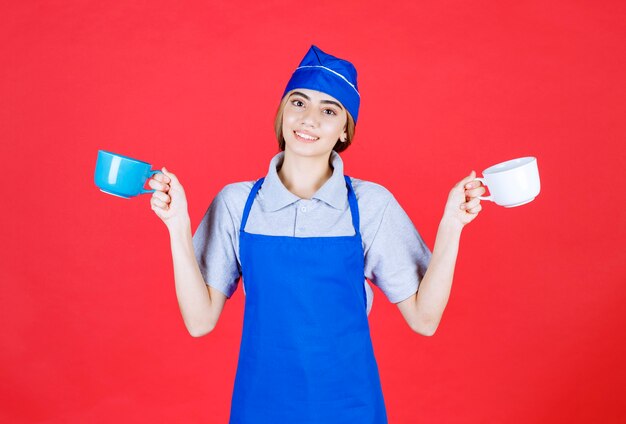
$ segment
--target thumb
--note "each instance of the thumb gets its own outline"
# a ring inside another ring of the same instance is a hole
[[[459,186],[464,187],[466,184],[475,179],[476,175],[475,171],[473,169],[470,174],[459,182]]]

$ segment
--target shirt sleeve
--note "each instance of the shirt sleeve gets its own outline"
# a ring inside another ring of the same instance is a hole
[[[394,197],[391,195],[385,209],[379,227],[365,256],[365,276],[377,286],[392,303],[398,303],[416,293],[420,282],[424,275],[431,257],[431,252],[422,239],[409,217]]]
[[[241,276],[241,269],[237,257],[236,251],[238,232],[231,213],[225,200],[224,189],[218,193],[209,207],[192,238],[194,251],[200,270],[206,284],[220,291],[230,298],[235,291]]]

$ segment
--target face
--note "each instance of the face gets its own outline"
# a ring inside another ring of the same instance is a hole
[[[285,142],[285,153],[311,157],[320,156],[328,156],[339,139],[345,140],[347,136],[346,130],[347,114],[344,108],[337,99],[327,94],[318,91],[306,89],[296,89],[289,96],[283,112],[282,131]]]

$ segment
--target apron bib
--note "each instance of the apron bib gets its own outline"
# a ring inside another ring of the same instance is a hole
[[[359,226],[358,204],[349,177],[345,176],[349,203],[355,232],[354,236],[300,238],[246,233],[245,227],[252,204],[264,179],[257,180],[246,202],[240,229],[240,256],[246,297],[242,338],[231,406],[230,424],[386,424],[387,419],[378,371],[371,340],[366,310],[366,297],[364,285],[364,256]]]

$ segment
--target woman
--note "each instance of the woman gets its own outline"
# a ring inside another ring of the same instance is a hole
[[[276,117],[275,128],[281,152],[272,159],[265,179],[227,185],[215,198],[192,239],[184,189],[175,175],[165,169],[150,180],[150,186],[156,190],[151,200],[152,208],[165,223],[170,233],[177,295],[184,322],[192,336],[206,335],[214,328],[227,299],[232,295],[242,276],[245,296],[244,325],[231,408],[230,423],[387,423],[387,418],[367,318],[372,299],[366,276],[397,306],[410,327],[419,334],[432,335],[437,327],[449,296],[462,227],[473,220],[481,210],[479,197],[485,190],[472,172],[451,190],[439,228],[432,256],[411,222],[392,195],[380,185],[344,176],[340,153],[351,144],[360,103],[355,70],[351,63],[327,54],[313,45],[288,82]]]

